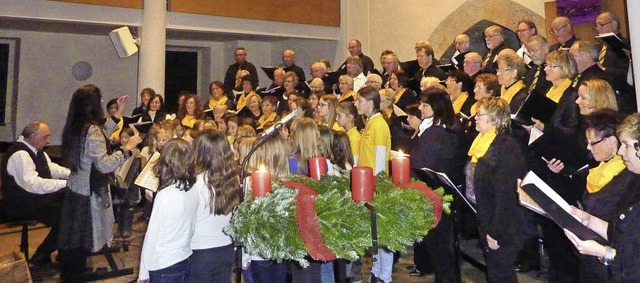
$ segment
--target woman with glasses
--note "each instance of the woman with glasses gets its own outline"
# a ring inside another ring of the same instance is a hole
[[[517,178],[523,175],[525,170],[524,155],[518,142],[509,134],[511,121],[509,107],[505,100],[497,97],[480,98],[478,102],[478,112],[476,116],[476,128],[479,134],[473,142],[468,152],[469,160],[465,168],[467,198],[477,206],[478,229],[487,267],[487,281],[503,283],[510,282],[518,282],[514,267],[517,253],[521,247],[519,237],[519,219],[517,189]]]
[[[352,77],[348,75],[343,75],[339,77],[339,85],[338,87],[341,94],[341,95],[338,100],[340,102],[346,101],[350,101],[353,102],[357,98],[357,94],[355,90],[354,89],[354,81]]]
[[[610,109],[605,109],[593,113],[585,117],[585,135],[587,143],[587,148],[599,166],[590,169],[586,181],[586,190],[583,194],[583,205],[585,212],[602,219],[610,219],[614,217],[615,207],[634,174],[627,169],[621,156],[617,154],[619,142],[615,135],[616,127],[623,121],[624,115]],[[606,282],[608,278],[607,268],[591,256],[579,256],[579,282]]]
[[[471,81],[468,75],[466,75],[463,71],[457,70],[452,70],[447,74],[447,78],[445,82],[447,91],[449,95],[453,108],[455,114],[462,113],[468,116],[470,115],[470,110],[472,106],[475,102],[474,98],[469,96],[469,88],[471,84]]]
[[[531,36],[538,34],[536,26],[534,22],[528,19],[524,19],[519,21],[516,27],[516,32],[519,40],[521,44],[521,46],[516,52],[519,57],[523,58],[524,64],[529,64],[532,60],[530,56],[528,55],[529,51],[526,47],[526,43]]]
[[[320,124],[328,127],[336,131],[344,131],[344,128],[338,125],[336,121],[336,115],[337,117],[336,109],[338,106],[338,100],[335,96],[330,94],[326,94],[321,97],[317,105],[317,112],[321,120]]]
[[[617,152],[621,156],[628,171],[633,173],[633,180],[625,187],[619,202],[614,203],[613,212],[609,217],[600,217],[576,208],[572,208],[572,214],[580,218],[583,224],[608,241],[605,245],[592,240],[584,241],[568,230],[564,231],[566,235],[580,253],[589,256],[594,260],[598,260],[607,267],[610,275],[607,282],[640,282],[640,265],[637,249],[640,245],[638,234],[640,233],[640,210],[635,209],[640,200],[639,180],[640,168],[640,141],[640,114],[636,113],[625,118],[616,130],[616,136],[620,143],[620,147]]]
[[[500,97],[506,101],[509,104],[511,113],[516,113],[517,111],[524,102],[528,94],[525,84],[521,79],[524,75],[525,69],[524,61],[517,55],[508,53],[504,53],[498,56],[497,61],[498,66],[497,73],[498,81],[501,86],[501,92]]]

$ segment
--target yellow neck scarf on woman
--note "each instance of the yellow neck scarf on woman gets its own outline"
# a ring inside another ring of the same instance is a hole
[[[587,178],[587,185],[586,185],[588,193],[594,193],[600,190],[607,184],[617,175],[626,168],[625,164],[620,155],[616,155],[610,160],[605,162],[601,162],[596,168],[590,169]]]
[[[213,109],[218,105],[225,105],[228,99],[228,97],[224,96],[219,100],[215,100],[214,98],[210,98],[209,101],[209,109]]]
[[[510,103],[514,96],[522,89],[526,87],[523,81],[519,80],[510,86],[508,88],[503,85],[501,88],[501,95],[500,97],[504,99],[508,103]]]
[[[466,101],[468,97],[468,93],[466,92],[462,92],[452,104],[453,105],[454,113],[457,114],[459,113],[462,107]]]
[[[402,88],[396,92],[395,99],[394,103],[398,102],[401,98],[404,93],[406,92],[406,88]]]
[[[471,106],[470,111],[471,116],[475,116],[477,113],[477,102],[475,103]]]
[[[263,115],[259,118],[258,123],[258,129],[262,129],[266,123],[271,121],[275,121],[276,115],[277,115],[276,112],[272,112],[269,116],[265,115]]]
[[[546,97],[552,100],[557,103],[558,103],[565,91],[569,86],[571,86],[572,81],[571,80],[567,78],[561,83],[556,87],[557,86],[552,86],[548,92],[546,93]]]
[[[485,134],[481,133],[476,137],[471,146],[467,155],[471,156],[471,162],[477,163],[478,159],[484,156],[493,141],[497,135],[496,129],[492,129],[492,130]]]

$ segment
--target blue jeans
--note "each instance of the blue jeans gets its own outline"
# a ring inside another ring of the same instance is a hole
[[[214,282],[222,282],[227,283],[231,281],[231,275],[235,256],[233,246],[231,245],[207,249],[193,250],[191,266],[192,282],[205,282],[209,283]]]
[[[287,283],[287,262],[282,262],[278,263],[273,260],[257,260],[251,262],[251,270],[253,274],[253,278],[254,282],[259,283]]]
[[[322,282],[325,283],[335,283],[334,270],[334,261],[328,261],[330,262],[325,262],[321,264],[321,274]]]
[[[150,277],[150,283],[177,283],[190,282],[191,278],[191,267],[190,269],[191,261],[191,257],[168,267],[161,269],[153,271],[149,271]]]

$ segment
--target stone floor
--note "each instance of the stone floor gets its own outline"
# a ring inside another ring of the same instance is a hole
[[[113,255],[118,268],[134,268],[134,273],[130,275],[99,281],[100,282],[135,282],[137,275],[137,270],[140,252],[146,225],[145,221],[136,221],[133,228],[134,232],[130,240],[128,252],[122,251]],[[394,267],[393,278],[393,282],[415,283],[422,282],[433,282],[434,280],[432,275],[420,277],[414,277],[409,275],[405,268],[413,264],[410,252],[401,257],[399,261]],[[20,234],[20,228],[6,228],[0,225],[0,255],[10,252],[19,250]],[[463,261],[461,267],[463,282],[486,282],[484,273],[470,264]],[[30,246],[28,247],[31,255],[44,238],[49,229],[40,225],[31,227],[29,234]],[[31,274],[35,282],[58,282],[59,274],[56,269],[39,270],[32,268]],[[463,241],[461,244],[463,250],[475,258],[482,260],[482,256],[476,242],[470,241]],[[104,270],[109,268],[104,256],[94,256],[89,259],[88,265],[93,269]],[[546,282],[537,278],[535,272],[529,272],[531,273],[519,274],[519,282],[529,283],[536,282]],[[371,261],[369,257],[363,260],[363,277],[368,279]],[[2,277],[0,281],[5,282]]]

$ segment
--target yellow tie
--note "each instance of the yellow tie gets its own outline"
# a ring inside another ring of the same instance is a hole
[[[483,60],[482,64],[482,68],[485,68],[488,63],[489,63],[489,59],[490,59],[492,55],[492,51],[489,51],[486,56],[487,57]]]
[[[605,56],[607,51],[607,47],[608,46],[604,45],[599,53],[599,58],[598,56],[599,64],[599,65],[603,67],[604,65]]]
[[[535,72],[533,80],[528,90],[529,94],[530,93],[535,89],[540,73],[540,71],[542,66],[537,66],[536,68],[536,72]]]

